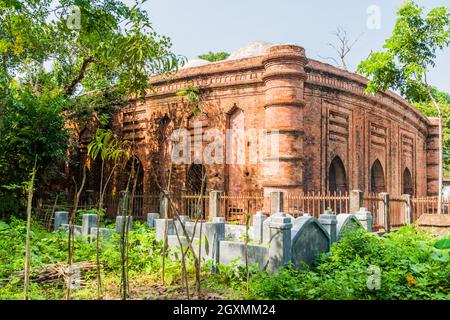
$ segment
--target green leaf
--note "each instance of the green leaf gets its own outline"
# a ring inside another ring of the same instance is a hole
[[[430,256],[431,259],[442,262],[448,262],[449,260],[449,253],[444,251],[438,252],[434,251]]]
[[[435,242],[434,247],[438,249],[444,250],[445,249],[450,249],[450,238],[445,238],[447,239],[442,239]]]
[[[0,231],[2,230],[9,229],[10,227],[8,224],[2,221],[0,221]]]

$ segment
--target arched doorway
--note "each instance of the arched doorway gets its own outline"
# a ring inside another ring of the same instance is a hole
[[[191,194],[184,198],[183,205],[185,212],[184,214],[188,215],[191,218],[195,218],[204,219],[206,211],[206,200],[204,195],[206,194],[207,184],[206,169],[203,165],[199,164],[192,164],[189,169],[187,175],[187,184],[186,182],[187,190]],[[202,196],[199,204],[199,197],[200,193]]]
[[[414,191],[413,190],[412,176],[410,170],[407,168],[406,167],[403,173],[403,188],[402,193],[405,194],[413,195]]]
[[[205,167],[201,164],[192,164],[189,169],[187,175],[187,181],[186,185],[189,192],[199,194],[202,190],[203,189],[203,193],[205,192],[206,188],[206,171]],[[202,186],[202,180],[203,182],[203,188]]]
[[[381,164],[379,160],[377,158],[373,164],[371,168],[371,177],[370,192],[375,193],[377,193],[386,192],[386,188],[385,181],[384,171]]]
[[[336,156],[331,163],[329,168],[328,181],[328,190],[331,192],[335,192],[339,193],[340,192],[344,193],[348,191],[348,185],[345,168],[343,163],[339,156]]]

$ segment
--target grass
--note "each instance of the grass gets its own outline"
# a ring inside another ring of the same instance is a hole
[[[323,255],[316,265],[306,267],[300,270],[295,270],[289,267],[274,274],[259,271],[255,265],[251,267],[249,280],[244,267],[233,263],[227,266],[219,265],[218,272],[212,273],[210,263],[203,264],[202,275],[202,290],[200,296],[195,295],[194,268],[192,259],[188,259],[187,269],[191,299],[285,299],[292,300],[315,299],[450,299],[450,271],[448,243],[449,236],[438,238],[413,226],[409,226],[384,236],[379,236],[362,231],[350,233],[333,245],[329,253]],[[181,280],[181,261],[172,255],[166,261],[166,284],[162,284],[161,278],[162,260],[162,243],[155,241],[155,232],[138,222],[129,237],[129,299],[186,299],[186,293]],[[24,268],[25,222],[17,219],[0,223],[0,299],[23,299],[23,278],[16,274]],[[31,268],[35,272],[45,265],[67,261],[67,235],[63,233],[50,233],[33,222],[31,237]],[[121,299],[121,260],[118,235],[101,241],[101,258],[104,299]],[[30,299],[60,300],[65,298],[66,289],[63,280],[50,284],[41,284],[31,281]],[[84,300],[97,299],[97,287],[95,271],[88,271],[82,275],[83,283],[82,287],[71,292],[71,298]],[[95,244],[77,238],[75,245],[74,262],[95,262]],[[369,266],[377,266],[381,271],[380,289],[372,290],[367,286]]]

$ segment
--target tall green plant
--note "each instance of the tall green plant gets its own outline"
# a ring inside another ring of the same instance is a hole
[[[129,147],[128,141],[121,141],[118,136],[113,134],[111,130],[98,129],[94,138],[89,144],[87,148],[88,154],[94,161],[99,157],[101,158],[101,163],[100,184],[98,206],[97,224],[96,245],[97,280],[98,296],[100,300],[102,296],[101,289],[101,279],[100,256],[100,235],[101,213],[104,209],[103,206],[105,194],[110,181],[117,166],[122,160],[128,160],[130,156],[128,145]],[[110,160],[112,167],[106,180],[104,181],[105,162]]]

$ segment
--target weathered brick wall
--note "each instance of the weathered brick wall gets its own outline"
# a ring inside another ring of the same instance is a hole
[[[371,167],[377,159],[382,167],[386,191],[397,195],[403,192],[403,174],[406,168],[411,172],[413,190],[417,196],[437,194],[437,176],[436,129],[434,124],[396,94],[388,92],[372,96],[364,94],[366,80],[359,76],[316,61],[307,59],[301,47],[290,45],[280,45],[270,48],[265,56],[226,61],[181,70],[169,80],[158,76],[151,80],[156,90],[149,92],[146,102],[137,106],[134,128],[132,124],[132,110],[128,108],[118,111],[114,118],[114,129],[130,139],[134,130],[138,144],[138,156],[144,168],[144,190],[148,191],[153,172],[163,175],[167,173],[167,164],[163,170],[155,168],[153,157],[163,149],[155,141],[154,129],[164,115],[182,120],[179,125],[190,129],[193,141],[201,137],[194,135],[193,124],[198,117],[203,128],[216,128],[223,131],[233,125],[237,113],[242,112],[245,130],[254,129],[279,129],[280,158],[278,162],[265,161],[254,164],[249,161],[252,143],[245,143],[246,161],[245,165],[228,165],[220,164],[207,166],[207,188],[243,193],[262,190],[309,191],[325,191],[329,189],[330,166],[335,157],[339,157],[345,169],[346,188],[371,191]],[[196,117],[189,117],[190,106],[175,94],[190,81],[202,89],[204,98],[202,114]],[[189,165],[175,165],[172,184],[175,189],[185,188]],[[273,168],[281,168],[276,174],[270,175]]]

